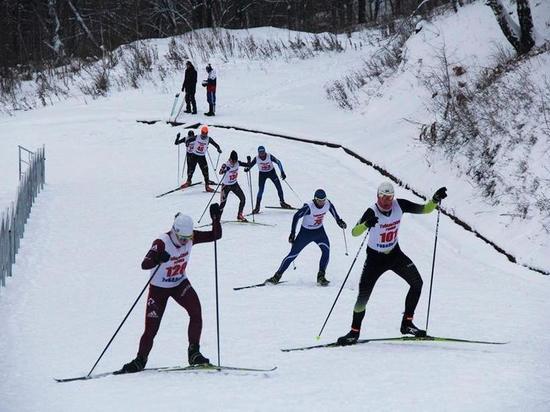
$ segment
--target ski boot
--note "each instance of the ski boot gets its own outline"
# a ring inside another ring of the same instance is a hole
[[[248,221],[245,216],[241,213],[238,213],[237,218],[238,221],[243,222],[248,222]]]
[[[190,108],[186,108],[186,110],[184,110],[184,113],[191,113],[191,109]]]
[[[208,365],[210,364],[209,359],[204,357],[200,352],[199,350],[201,345],[197,344],[190,344],[188,350],[188,361],[191,366],[195,366]]]
[[[190,186],[191,186],[192,182],[191,184],[191,180],[187,180],[187,181],[179,187],[182,189],[186,188]]]
[[[260,212],[260,206],[258,205],[252,210],[252,214],[259,214]]]
[[[282,276],[282,274],[276,273],[273,276],[265,280],[264,284],[271,284],[275,285],[278,284]]]
[[[317,275],[317,285],[322,286],[328,286],[330,282],[330,281],[326,279],[324,271],[319,271]]]
[[[213,193],[215,190],[211,188],[210,187],[208,183],[206,183],[205,186],[205,191],[209,193]]]
[[[426,335],[426,331],[420,329],[414,325],[412,321],[414,317],[410,316],[404,315],[401,323],[400,332],[403,334],[408,334],[412,335],[416,337],[425,337]]]
[[[292,209],[292,206],[283,201],[280,201],[280,204],[281,208],[286,209]]]
[[[357,343],[360,333],[360,331],[358,330],[351,329],[349,333],[343,336],[338,338],[337,341],[338,345],[344,346],[351,345]]]
[[[138,355],[135,359],[128,363],[124,364],[121,370],[120,371],[121,375],[123,373],[134,373],[142,371],[145,367],[148,360],[143,358]]]

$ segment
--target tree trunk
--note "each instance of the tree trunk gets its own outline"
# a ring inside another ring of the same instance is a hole
[[[52,41],[51,47],[55,53],[57,62],[62,62],[65,57],[64,45],[61,39],[60,35],[60,31],[61,25],[57,13],[57,0],[49,0],[48,3],[49,14],[52,21],[53,26]]]
[[[365,23],[366,20],[365,15],[366,4],[366,0],[358,0],[358,23],[361,24]]]
[[[526,54],[534,45],[534,41],[532,35],[533,24],[528,0],[517,0],[517,8],[520,26],[515,23],[509,15],[501,0],[487,0],[487,4],[491,7],[496,17],[498,23],[503,33],[507,39],[512,45],[518,54]]]

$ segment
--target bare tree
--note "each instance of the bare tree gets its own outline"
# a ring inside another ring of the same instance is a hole
[[[518,54],[524,54],[530,51],[535,43],[533,37],[533,26],[531,12],[528,0],[516,0],[519,25],[511,18],[501,0],[487,0],[487,4],[491,7],[495,15],[499,25],[505,36],[512,45]]]

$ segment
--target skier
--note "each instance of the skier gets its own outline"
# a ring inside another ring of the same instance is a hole
[[[203,80],[202,85],[206,87],[207,95],[207,101],[209,105],[209,111],[203,114],[207,116],[215,116],[216,95],[217,79],[216,71],[212,67],[210,63],[206,66],[206,71],[208,74],[207,80]]]
[[[229,192],[233,192],[239,199],[239,205],[237,219],[242,222],[247,222],[247,219],[244,217],[243,212],[245,204],[245,196],[237,180],[238,178],[238,172],[239,166],[247,166],[247,164],[239,161],[237,152],[233,150],[230,154],[229,160],[221,166],[219,174],[224,175],[221,184],[221,193],[220,208],[222,214],[226,203]]]
[[[180,187],[185,188],[190,186],[197,163],[198,163],[205,180],[205,190],[212,193],[215,189],[210,188],[208,184],[212,184],[209,179],[209,171],[206,156],[210,142],[217,150],[219,154],[223,153],[220,147],[208,134],[209,130],[207,125],[203,125],[200,130],[200,134],[194,138],[192,137],[188,140],[188,144],[192,144],[193,147],[188,159],[188,177],[186,182]]]
[[[197,114],[197,107],[195,98],[197,78],[197,72],[193,65],[190,61],[186,61],[186,67],[184,81],[182,85],[182,92],[185,92],[185,96],[186,110],[183,112],[188,113]]]
[[[320,248],[322,253],[319,265],[319,270],[317,276],[317,284],[320,286],[326,286],[331,282],[326,279],[325,274],[326,268],[328,264],[330,252],[330,243],[323,226],[323,221],[325,216],[328,211],[333,215],[339,227],[344,229],[348,226],[339,216],[333,204],[326,197],[326,192],[322,189],[317,189],[314,194],[314,199],[306,204],[296,212],[293,218],[290,235],[288,240],[292,245],[290,252],[283,260],[280,266],[274,275],[270,278],[266,279],[265,283],[278,284],[284,272],[294,260],[305,246],[314,241]],[[301,228],[296,238],[295,236],[295,229],[299,218],[303,218]]]
[[[200,353],[200,339],[202,328],[201,304],[197,295],[187,277],[187,269],[193,245],[218,240],[222,235],[219,204],[211,204],[210,211],[212,222],[212,231],[201,231],[193,230],[193,222],[191,217],[180,213],[176,214],[171,230],[163,234],[153,242],[141,265],[144,270],[156,271],[150,283],[145,316],[145,330],[140,340],[138,352],[136,358],[123,366],[120,372],[127,373],[139,372],[145,368],[149,354],[152,348],[154,338],[158,330],[169,298],[171,297],[188,312],[190,319],[188,329],[188,361],[190,365],[200,365],[209,364],[209,360]]]
[[[194,146],[192,141],[191,140],[191,139],[195,140],[196,137],[193,131],[194,130],[189,130],[187,136],[183,139],[181,139],[181,134],[177,133],[176,139],[174,144],[177,145],[181,145],[179,144],[184,143],[186,147],[186,160],[188,165],[189,165],[190,159],[190,155],[192,154]]]
[[[273,163],[278,165],[282,179],[286,180],[286,175],[283,169],[282,163],[274,156],[266,151],[264,146],[258,146],[258,155],[250,162],[244,170],[247,173],[257,162],[259,171],[259,185],[256,202],[256,205],[252,212],[254,214],[258,214],[260,211],[260,206],[265,186],[265,182],[269,178],[276,187],[281,207],[288,209],[293,208],[284,201],[284,196],[280,181],[275,171]]]
[[[403,213],[424,214],[432,212],[441,201],[447,196],[445,187],[438,189],[430,200],[423,205],[399,198],[394,199],[394,189],[391,183],[385,181],[378,187],[376,204],[367,209],[357,224],[352,230],[352,236],[359,236],[369,228],[369,234],[366,259],[359,284],[359,293],[354,307],[352,324],[350,332],[337,340],[340,345],[348,345],[356,343],[360,334],[361,324],[365,314],[365,308],[376,282],[385,271],[391,270],[406,281],[410,287],[405,302],[405,309],[402,320],[400,330],[402,334],[409,334],[419,337],[426,336],[426,332],[413,325],[414,312],[420,297],[423,281],[415,265],[401,250],[398,243],[398,233]]]

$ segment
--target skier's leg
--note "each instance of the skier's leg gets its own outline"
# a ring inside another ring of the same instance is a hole
[[[321,256],[319,264],[319,270],[317,276],[317,281],[318,285],[323,286],[327,286],[331,282],[326,279],[325,275],[329,260],[330,254],[330,243],[325,231],[322,227],[315,230],[316,234],[315,238],[315,242],[321,250]]]
[[[266,178],[266,173],[260,172],[259,171],[258,186],[258,190],[255,209],[256,213],[258,213],[259,212],[262,198],[265,187]]]
[[[198,156],[195,156],[197,155],[190,153],[188,159],[188,172],[187,170],[188,178],[186,182],[191,183],[194,172],[197,164],[197,160]]]
[[[200,301],[196,292],[187,279],[178,286],[172,296],[176,302],[188,312],[190,319],[188,329],[188,336],[189,344],[199,344],[202,328],[202,317]]]
[[[232,190],[239,199],[239,204],[238,215],[241,216],[243,212],[245,205],[246,201],[245,196],[242,190],[242,189],[238,183],[234,183],[236,184],[232,185]]]
[[[220,196],[220,212],[223,213],[224,208],[226,204],[227,198],[229,191],[229,186],[222,185]]]
[[[145,329],[140,341],[138,353],[138,357],[147,360],[149,354],[152,348],[154,339],[160,326],[163,314],[164,313],[169,295],[169,290],[151,285],[149,290],[146,308],[145,323]]]
[[[394,272],[408,283],[410,287],[406,297],[404,317],[410,318],[412,320],[417,305],[420,297],[423,284],[423,281],[416,267],[409,257],[407,256],[399,249],[393,257],[393,260],[391,268]]]
[[[269,174],[269,178],[271,179],[274,184],[276,188],[280,203],[284,203],[284,195],[282,187],[279,179],[274,169]]]
[[[299,254],[303,248],[313,241],[309,230],[300,230],[293,244],[289,253],[283,260],[281,264],[276,273],[277,275],[282,275]]]
[[[200,169],[201,169],[203,176],[205,180],[205,184],[208,185],[209,181],[209,171],[206,156],[197,156]]]

